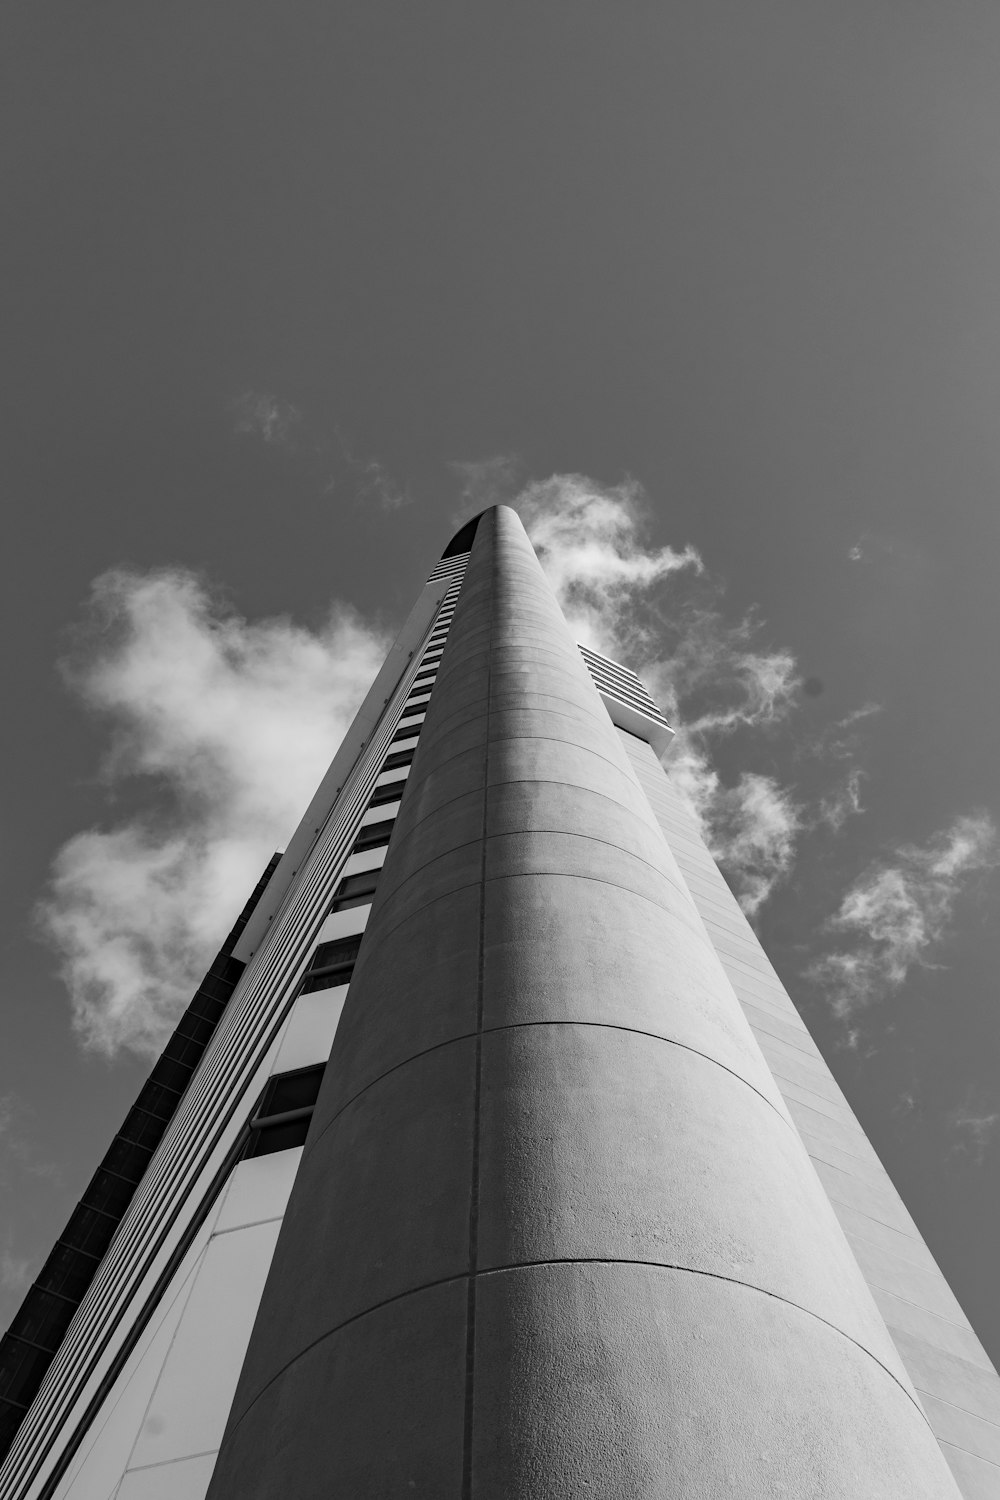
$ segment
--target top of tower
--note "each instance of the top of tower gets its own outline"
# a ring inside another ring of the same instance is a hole
[[[442,554],[442,560],[469,552],[480,520],[485,511],[478,514],[464,524],[454,535]]]

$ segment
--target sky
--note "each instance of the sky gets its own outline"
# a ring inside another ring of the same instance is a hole
[[[0,62],[0,137],[6,222],[0,258],[7,666],[2,818],[5,927],[0,1075],[0,1327],[12,1315],[138,1088],[157,1048],[269,856],[287,837],[427,572],[462,517],[499,500],[518,506],[579,636],[641,671],[679,731],[671,761],[762,940],[995,1362],[1000,1362],[1000,1097],[998,988],[1000,767],[996,576],[1000,527],[1000,12],[983,2],[677,0],[676,4],[260,3],[70,5],[12,0]]]

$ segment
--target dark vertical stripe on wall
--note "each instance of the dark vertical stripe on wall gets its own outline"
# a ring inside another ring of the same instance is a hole
[[[172,1120],[190,1078],[203,1055],[245,966],[230,955],[281,857],[275,853],[185,1011],[156,1064],[0,1344],[0,1460],[7,1454],[21,1423],[141,1181],[144,1171]]]

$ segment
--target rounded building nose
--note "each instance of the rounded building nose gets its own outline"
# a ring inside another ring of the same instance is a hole
[[[516,514],[500,505],[469,521],[448,547],[472,552],[209,1493],[210,1500],[422,1493],[444,1500],[662,1500],[664,1496],[824,1496],[826,1500],[957,1500],[945,1463],[657,822]]]

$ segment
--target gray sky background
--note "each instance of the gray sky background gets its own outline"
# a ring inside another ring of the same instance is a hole
[[[4,1045],[0,1051],[0,1326],[69,1213],[148,1064],[121,1040],[139,1033],[104,1024],[105,1051],[81,1041],[56,953],[38,939],[37,903],[50,898],[53,869],[109,847],[77,836],[137,827],[151,849],[210,811],[195,880],[269,853],[268,838],[289,816],[281,798],[266,799],[284,755],[294,764],[296,791],[334,734],[371,652],[399,624],[457,518],[472,505],[521,495],[520,504],[594,534],[596,502],[617,506],[629,523],[616,542],[601,534],[606,558],[694,548],[705,565],[664,576],[642,595],[648,658],[657,667],[677,641],[714,652],[733,679],[729,706],[753,701],[733,730],[706,730],[689,744],[720,776],[714,816],[740,833],[725,792],[751,774],[777,807],[797,807],[756,920],[766,945],[995,1361],[1000,1360],[999,908],[993,821],[1000,820],[1000,694],[997,693],[997,532],[1000,531],[1000,13],[993,4],[681,0],[681,4],[179,4],[13,2],[0,51],[0,156],[5,194],[0,279],[8,674],[4,780]],[[179,882],[157,924],[179,921],[189,949],[211,904]],[[689,722],[719,710],[696,670],[678,687]],[[156,1017],[169,1011],[172,927],[156,948]],[[770,709],[755,695],[768,662],[781,677]],[[157,653],[189,632],[190,651]],[[838,953],[869,967],[848,976]]]

